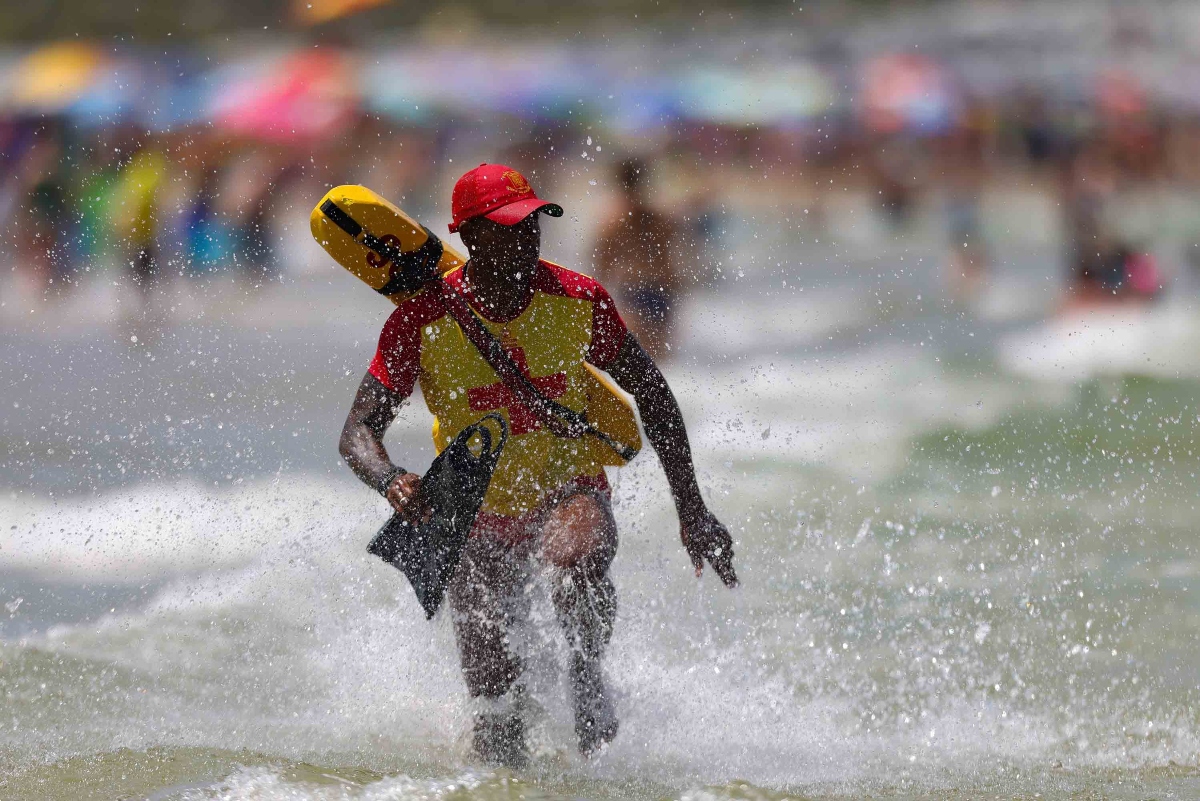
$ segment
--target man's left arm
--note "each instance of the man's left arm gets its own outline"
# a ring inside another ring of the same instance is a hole
[[[738,582],[732,563],[733,554],[732,539],[726,528],[708,509],[701,495],[696,478],[687,434],[679,406],[661,371],[632,334],[627,333],[616,358],[604,368],[636,401],[647,437],[657,453],[665,471],[680,520],[683,543],[699,576],[707,559],[727,586],[734,587]]]

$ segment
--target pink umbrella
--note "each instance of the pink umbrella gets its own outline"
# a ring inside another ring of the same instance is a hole
[[[357,104],[354,88],[355,82],[346,59],[339,53],[327,50],[315,50],[288,55],[277,63],[255,70],[217,91],[212,105],[212,116],[218,126],[231,133],[278,142],[328,138],[351,120]]]
[[[906,130],[928,133],[940,131],[953,124],[957,116],[959,104],[955,89],[950,78],[938,64],[931,59],[918,54],[894,54],[874,58],[866,64],[863,73],[863,95],[865,120],[872,130],[890,133]]]

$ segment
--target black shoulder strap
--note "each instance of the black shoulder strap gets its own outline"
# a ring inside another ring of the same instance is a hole
[[[599,439],[627,463],[637,455],[637,450],[617,441],[591,424],[583,414],[545,397],[513,361],[501,343],[471,310],[468,303],[445,280],[437,280],[437,287],[447,311],[484,359],[522,404],[533,410],[541,422],[557,436],[572,438],[590,435]]]
[[[415,292],[429,281],[438,277],[438,268],[444,249],[440,239],[425,226],[421,226],[426,235],[426,240],[420,247],[412,251],[403,251],[392,237],[378,237],[366,229],[331,199],[327,199],[320,206],[321,213],[353,239],[384,258],[390,265],[388,281],[375,291],[387,296],[403,292]]]

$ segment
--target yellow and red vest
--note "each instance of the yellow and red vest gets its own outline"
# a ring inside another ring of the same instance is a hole
[[[399,304],[384,326],[369,372],[390,390],[407,397],[418,380],[427,406],[435,418],[434,438],[438,451],[461,430],[492,410],[500,412],[509,424],[510,438],[495,471],[483,508],[485,514],[516,518],[537,509],[546,496],[574,480],[603,483],[603,465],[612,463],[608,448],[593,438],[563,439],[544,429],[534,413],[518,401],[461,331],[433,291],[423,291]],[[464,280],[462,267],[449,273],[443,278],[464,296],[487,328],[501,341],[508,353],[545,396],[579,412],[588,410],[589,363],[603,369],[614,361],[625,339],[626,328],[608,292],[594,279],[542,260],[537,269],[528,306],[511,320],[492,320],[483,315]]]

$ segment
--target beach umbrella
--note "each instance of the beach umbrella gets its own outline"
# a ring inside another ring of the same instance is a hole
[[[832,105],[834,94],[830,82],[820,70],[810,63],[782,65],[770,68],[751,68],[708,67],[690,70],[682,79],[682,108],[687,115],[703,121],[737,125],[767,125],[801,121],[825,112]]]
[[[364,64],[358,75],[358,86],[365,108],[371,112],[406,121],[418,123],[428,120],[442,99],[438,86],[422,82],[427,76],[419,61],[406,52],[390,49],[363,60]]]
[[[210,115],[216,125],[229,133],[279,142],[323,138],[333,135],[350,122],[357,104],[354,77],[348,60],[336,51],[320,49],[291,52],[273,57],[268,56],[232,65],[210,78]]]
[[[108,60],[95,46],[81,42],[58,42],[41,46],[27,55],[16,67],[11,97],[13,105],[25,111],[45,113],[59,112],[82,99],[95,85],[101,68]]]
[[[596,83],[593,71],[562,49],[553,47],[493,48],[433,48],[419,47],[384,53],[370,60],[361,73],[361,91],[364,101],[371,110],[397,118],[414,121],[425,119],[434,111],[454,112],[463,114],[492,113],[559,117],[592,94]]]
[[[207,69],[201,58],[191,52],[174,55],[155,65],[153,77],[145,88],[139,115],[143,125],[149,130],[162,132],[198,124],[207,121],[210,109],[220,87],[224,86],[218,70]]]
[[[149,78],[153,72],[153,64],[131,55],[108,56],[94,72],[90,85],[63,109],[73,124],[86,127],[113,125],[129,120],[137,116],[154,101],[153,81]]]
[[[604,115],[605,121],[620,131],[632,134],[661,131],[663,127],[683,118],[683,100],[678,82],[663,76],[639,76],[619,81],[613,88]]]
[[[955,86],[948,73],[931,58],[915,54],[894,54],[873,58],[865,64],[862,75],[862,113],[869,128],[884,133],[909,132],[931,134],[942,132],[956,122],[961,105]]]

